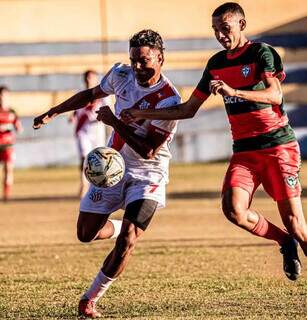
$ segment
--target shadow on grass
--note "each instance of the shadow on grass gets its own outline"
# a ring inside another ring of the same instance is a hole
[[[170,199],[176,200],[211,199],[218,199],[222,196],[220,191],[184,191],[182,192],[173,192],[167,193],[167,198]],[[75,195],[53,195],[49,196],[48,195],[44,196],[29,196],[21,197],[23,196],[11,198],[8,202],[30,202],[51,201],[49,202],[56,201],[70,201],[79,200],[79,197]],[[263,190],[258,190],[255,194],[255,198],[270,198]],[[307,188],[302,188],[302,197],[307,197]]]

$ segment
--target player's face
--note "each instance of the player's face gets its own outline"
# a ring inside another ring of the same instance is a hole
[[[243,31],[245,27],[245,21],[242,16],[238,14],[227,13],[216,17],[212,17],[212,27],[214,31],[216,38],[221,45],[227,50],[233,50],[237,48],[240,43],[241,36]]]
[[[97,85],[98,79],[97,74],[92,72],[90,72],[87,77],[85,81],[87,86],[87,87],[91,88]]]
[[[137,82],[141,85],[147,87],[154,84],[158,82],[160,78],[161,68],[163,60],[160,51],[157,49],[151,48],[147,46],[141,47],[132,47],[130,50],[130,56],[131,66],[134,72]]]

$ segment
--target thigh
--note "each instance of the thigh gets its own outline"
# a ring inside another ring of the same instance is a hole
[[[279,201],[297,197],[299,197],[301,192],[301,187],[298,175],[300,167],[300,155],[297,142],[283,145],[273,148],[267,152],[265,165],[263,166],[262,181],[263,186],[266,191],[275,201]]]
[[[107,221],[109,216],[108,214],[101,214],[88,212],[80,211],[77,223],[77,226],[78,234],[89,237],[91,239],[95,237],[99,230],[103,228]]]
[[[145,231],[149,224],[155,212],[158,205],[158,202],[150,199],[140,199],[132,202],[127,205],[126,208],[124,215],[124,219],[129,221],[131,222],[136,226],[144,231]]]
[[[246,152],[241,152],[243,153],[234,154],[231,159],[228,169],[225,176],[223,184],[222,192],[223,196],[227,190],[235,188],[239,188],[246,191],[249,195],[250,201],[260,182],[260,180],[257,168],[258,162],[257,156],[258,155]],[[233,194],[232,190],[229,194]],[[226,197],[229,198],[229,195]]]

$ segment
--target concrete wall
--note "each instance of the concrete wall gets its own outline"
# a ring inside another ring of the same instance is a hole
[[[0,29],[0,84],[7,84],[11,89],[11,104],[21,116],[33,116],[64,100],[83,87],[80,74],[87,69],[96,69],[103,75],[116,61],[128,62],[128,38],[134,33],[144,28],[151,28],[160,32],[165,41],[166,53],[165,72],[178,88],[184,99],[188,98],[201,75],[208,58],[220,48],[213,36],[211,25],[211,14],[214,9],[225,1],[213,0],[154,0],[0,0],[0,14],[2,25]],[[275,46],[285,62],[287,77],[283,86],[286,102],[299,109],[302,119],[306,119],[307,95],[307,2],[299,0],[260,0],[256,1],[244,0],[239,2],[245,10],[247,19],[247,33],[250,38],[267,42]],[[189,121],[180,125],[178,139],[174,151],[176,159],[191,160],[206,160],[227,157],[230,151],[229,136],[225,133],[228,128],[216,129],[216,116],[223,105],[221,97],[210,97],[204,107],[214,109],[208,118],[200,116],[195,122],[199,123],[199,134],[189,131]],[[71,130],[66,123],[60,125],[68,131],[60,138],[56,148],[51,146],[52,142],[38,132],[32,137],[31,118],[25,118],[28,136],[22,136],[17,145],[18,153],[28,152],[22,145],[36,144],[41,149],[47,142],[51,158],[39,159],[39,151],[34,162],[53,164],[52,155],[57,154],[59,163],[74,161],[75,155],[72,147],[71,155],[66,157],[67,144],[74,146]],[[301,141],[306,141],[305,124],[299,126],[297,131]],[[51,126],[52,137],[58,135]],[[206,146],[197,142],[207,140]],[[224,142],[217,145],[216,140]],[[204,126],[209,130],[201,130]],[[70,142],[66,140],[69,136]]]

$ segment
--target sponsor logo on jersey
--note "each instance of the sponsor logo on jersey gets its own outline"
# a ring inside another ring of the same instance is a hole
[[[91,192],[89,196],[89,197],[92,201],[93,202],[97,202],[102,200],[102,191],[98,189],[94,188]]]
[[[251,68],[247,65],[244,65],[241,70],[242,75],[246,78],[250,73],[251,72]]]
[[[285,180],[287,184],[290,188],[295,189],[296,185],[297,187],[298,181],[298,177],[296,176],[288,176],[284,178],[286,179]]]
[[[224,103],[227,104],[233,104],[246,102],[246,100],[235,96],[224,96],[223,99],[224,99]]]
[[[140,103],[139,105],[139,109],[144,110],[144,109],[148,109],[148,108],[150,105],[149,101],[148,103],[144,98]]]

